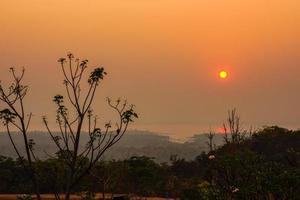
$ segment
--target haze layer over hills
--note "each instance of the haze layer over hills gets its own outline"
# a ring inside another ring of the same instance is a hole
[[[146,156],[155,158],[155,161],[160,162],[169,162],[171,155],[176,155],[180,158],[183,158],[187,160],[192,160],[202,152],[208,149],[206,142],[207,142],[207,137],[203,134],[195,135],[187,141],[183,143],[173,141],[167,136],[159,135],[161,134],[145,131],[128,131],[128,133],[114,146],[105,153],[104,158],[108,160],[113,159],[124,159],[129,158],[132,156]],[[36,154],[40,159],[44,159],[48,158],[47,154],[52,156],[57,150],[54,144],[50,139],[49,135],[45,132],[30,132],[29,136],[36,144],[34,148]],[[10,142],[8,136],[4,131],[0,135],[0,155],[6,156],[17,157]],[[22,147],[22,135],[17,133],[12,133],[14,140],[15,138],[16,145],[20,147],[23,152],[25,150]],[[214,141],[216,145],[222,144],[223,140],[222,135],[216,135]],[[82,134],[82,141],[81,146],[85,145],[88,138],[88,134]]]

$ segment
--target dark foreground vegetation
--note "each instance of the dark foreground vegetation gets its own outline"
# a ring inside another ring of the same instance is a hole
[[[280,200],[291,199],[300,199],[300,131],[292,131],[277,127],[268,127],[255,133],[251,136],[239,141],[229,141],[222,146],[207,153],[202,152],[191,162],[172,155],[170,164],[154,162],[151,157],[132,157],[126,160],[98,161],[94,169],[77,185],[74,191],[79,192],[89,191],[95,193],[134,194],[144,196],[179,197],[183,200],[220,199],[276,199]],[[34,193],[34,187],[20,161],[5,157],[0,157],[0,193]],[[36,170],[41,193],[53,193],[57,191],[63,192],[66,179],[66,170],[64,154],[58,153],[59,159],[51,159],[33,162]],[[88,164],[88,157],[81,161]]]

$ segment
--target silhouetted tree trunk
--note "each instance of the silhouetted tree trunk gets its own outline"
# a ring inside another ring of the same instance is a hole
[[[214,149],[215,145],[213,139],[214,141],[215,133],[210,130],[211,131],[207,134],[206,135],[207,139],[208,138],[207,146],[208,144],[209,150],[211,153]]]
[[[84,95],[81,86],[87,66],[88,60],[84,60],[74,59],[73,54],[69,53],[66,58],[62,58],[58,60],[60,64],[65,79],[64,82],[68,100],[70,104],[70,108],[67,108],[64,101],[66,99],[61,95],[56,95],[53,100],[57,107],[56,120],[60,131],[60,135],[55,135],[50,129],[46,117],[43,118],[44,123],[52,140],[53,140],[58,150],[58,155],[62,158],[68,168],[68,172],[65,189],[65,200],[69,200],[75,186],[81,181],[83,177],[87,175],[104,153],[108,149],[120,140],[125,133],[130,122],[133,122],[133,119],[138,117],[133,109],[133,105],[128,106],[127,102],[125,101],[118,100],[113,103],[110,99],[107,99],[108,104],[116,113],[119,119],[119,120],[116,124],[116,130],[112,130],[112,126],[110,122],[105,124],[104,130],[97,127],[97,117],[93,116],[93,112],[91,108],[95,96],[96,90],[106,74],[106,73],[102,67],[95,68],[88,77],[88,89]],[[86,123],[88,128],[87,132],[89,136],[89,140],[85,145],[83,149],[79,149],[81,142],[81,135],[83,132],[84,123]]]
[[[31,112],[28,116],[25,112],[24,103],[24,99],[27,94],[28,86],[23,85],[22,82],[25,72],[24,68],[20,76],[17,75],[14,68],[9,68],[13,78],[13,82],[5,90],[5,88],[0,81],[0,100],[7,107],[0,111],[0,117],[5,127],[11,143],[23,167],[27,173],[33,184],[37,198],[37,199],[41,199],[40,195],[39,190],[38,178],[33,165],[33,160],[36,160],[36,157],[34,153],[34,147],[35,143],[32,139],[28,139],[28,135],[27,133],[30,123],[32,116]],[[16,145],[11,133],[11,127],[13,127],[21,133],[23,137],[23,141],[25,148],[26,157],[28,164],[25,161],[21,153]]]

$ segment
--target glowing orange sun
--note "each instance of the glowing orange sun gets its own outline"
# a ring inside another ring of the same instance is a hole
[[[219,77],[222,79],[226,79],[228,76],[228,72],[226,71],[220,71],[219,73]]]

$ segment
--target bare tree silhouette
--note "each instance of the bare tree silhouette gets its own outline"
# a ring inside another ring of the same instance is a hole
[[[6,87],[0,82],[0,101],[6,105],[4,109],[0,111],[0,117],[5,127],[11,143],[22,165],[28,174],[33,183],[34,188],[36,193],[37,199],[41,199],[39,191],[39,187],[37,175],[34,168],[33,163],[37,159],[34,153],[34,146],[35,144],[33,140],[28,138],[28,130],[32,117],[32,113],[26,114],[24,106],[24,99],[27,95],[28,87],[22,83],[24,77],[25,71],[24,67],[19,77],[14,68],[9,68],[12,76],[12,83]],[[25,159],[21,152],[17,146],[11,132],[12,127],[20,132],[23,136],[23,140],[26,152]]]
[[[233,110],[229,110],[228,113],[227,122],[225,123],[223,123],[224,133],[224,139],[225,143],[232,143],[237,144],[244,140],[247,133],[247,131],[242,129],[240,123],[240,117],[237,113],[237,110],[235,109],[231,109]]]
[[[208,141],[206,143],[209,148],[209,149],[211,153],[215,148],[216,146],[214,142],[215,133],[210,129],[209,133],[205,134],[206,138],[207,136]]]
[[[119,120],[116,124],[116,130],[113,130],[110,122],[105,124],[104,129],[100,129],[97,125],[97,117],[93,115],[93,111],[91,108],[95,95],[97,89],[100,83],[103,79],[106,73],[102,67],[95,68],[90,74],[88,78],[88,88],[85,94],[82,94],[81,87],[82,81],[88,65],[88,60],[83,60],[75,59],[73,54],[69,53],[66,58],[60,58],[59,61],[64,77],[64,83],[67,95],[67,100],[69,101],[71,109],[67,108],[64,101],[66,99],[61,95],[56,95],[53,100],[57,107],[56,120],[60,131],[60,135],[55,135],[50,129],[47,118],[43,116],[43,121],[51,138],[55,144],[58,150],[57,156],[65,165],[67,169],[65,190],[63,199],[69,200],[74,188],[83,177],[87,175],[106,151],[120,140],[125,133],[129,124],[139,116],[135,113],[133,105],[128,105],[127,101],[118,100],[114,101],[108,98],[107,101],[108,105],[115,111],[118,116]],[[83,132],[83,125],[87,123],[89,139],[82,150],[80,149],[81,139]],[[58,200],[61,198],[57,191],[55,196]]]

